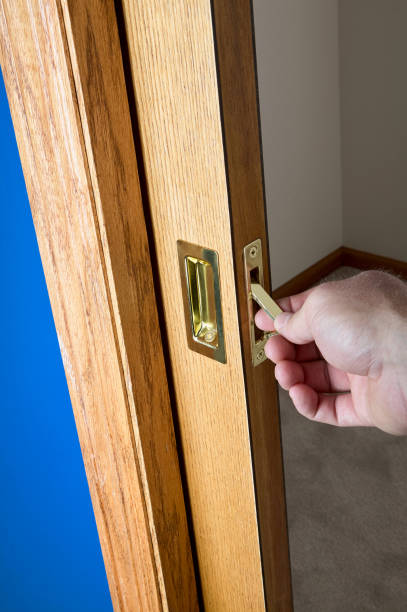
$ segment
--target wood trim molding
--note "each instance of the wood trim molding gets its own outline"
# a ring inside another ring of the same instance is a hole
[[[299,293],[307,289],[316,283],[342,265],[343,257],[343,247],[338,248],[282,285],[272,292],[273,298],[278,299]]]
[[[62,4],[48,0],[0,0],[0,43],[1,63],[67,379],[113,603],[115,611],[148,610],[197,610],[196,587],[177,457],[145,224],[113,0],[63,0]]]
[[[407,280],[407,262],[386,257],[347,247],[342,247],[342,256],[341,265],[354,267],[362,270],[369,269],[378,269],[389,272]]]
[[[332,252],[273,291],[273,297],[277,299],[302,292],[318,282],[338,268],[342,266],[347,266],[357,268],[361,270],[377,269],[389,272],[407,280],[407,262],[386,257],[342,246]]]

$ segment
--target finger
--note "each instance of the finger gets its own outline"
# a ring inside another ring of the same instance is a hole
[[[277,316],[274,322],[274,329],[279,332],[279,334],[296,344],[305,344],[313,341],[314,340],[304,307],[295,313],[283,312]]]
[[[312,290],[310,289],[295,295],[276,300],[283,311],[296,312],[301,307]],[[264,331],[274,331],[275,329],[273,319],[262,309],[255,314],[255,325]]]
[[[281,336],[272,336],[267,342],[265,346],[265,353],[268,358],[275,363],[285,360],[297,361],[302,362],[318,360],[322,357],[314,342],[306,345],[295,345]]]
[[[264,347],[265,353],[268,358],[275,363],[284,360],[295,360],[296,356],[296,349],[294,345],[290,342],[281,336],[272,336],[267,342]]]
[[[304,371],[302,366],[298,362],[292,361],[281,361],[276,364],[275,371],[275,376],[278,382],[283,389],[288,390],[294,385],[304,383]]]
[[[276,300],[279,305],[283,311],[294,312],[298,311],[302,306],[307,298],[314,289],[315,288],[311,288],[306,291]]]
[[[292,400],[298,412],[310,420],[337,426],[371,426],[372,424],[364,418],[362,418],[356,413],[351,394],[335,395],[325,395],[318,393],[306,384],[298,384],[291,387],[289,393]]]
[[[262,309],[256,313],[255,318],[255,323],[258,328],[264,331],[274,331],[274,322],[272,318]]]
[[[319,360],[321,359],[321,354],[318,348],[315,343],[316,342],[312,342],[307,344],[301,345],[294,345],[296,350],[296,355],[295,360],[299,362],[303,362]]]
[[[348,391],[350,387],[349,379],[346,373],[339,370],[326,363],[323,359],[318,361],[300,363],[296,361],[281,361],[277,363],[275,370],[275,376],[279,383],[284,389],[288,390],[294,385],[303,383],[311,387],[316,391],[325,393],[332,392]]]
[[[296,344],[305,344],[313,341],[314,339],[311,327],[311,322],[315,314],[315,308],[312,308],[312,302],[309,298],[310,294],[309,292],[305,300],[300,308],[294,312],[284,312],[278,315],[274,321],[274,328],[282,335],[290,341]]]

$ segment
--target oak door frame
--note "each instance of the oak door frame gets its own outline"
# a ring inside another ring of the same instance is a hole
[[[194,610],[198,608],[196,587],[158,319],[149,251],[113,0],[0,0],[1,64],[13,121],[82,452],[114,609],[119,610]]]

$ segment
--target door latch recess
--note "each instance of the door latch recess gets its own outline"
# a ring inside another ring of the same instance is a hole
[[[260,307],[264,309],[270,317],[274,319],[282,310],[266,291],[263,287],[264,279],[261,239],[258,239],[245,246],[243,253],[248,313],[252,362],[254,367],[266,360],[264,348],[267,341],[271,336],[277,335],[277,332],[263,332],[256,327],[254,320],[255,315]]]

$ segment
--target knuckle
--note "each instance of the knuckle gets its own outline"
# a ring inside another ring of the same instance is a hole
[[[357,275],[359,280],[368,284],[375,285],[373,286],[381,285],[385,283],[391,282],[394,278],[391,274],[381,270],[366,270]]]

